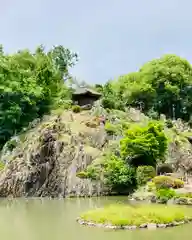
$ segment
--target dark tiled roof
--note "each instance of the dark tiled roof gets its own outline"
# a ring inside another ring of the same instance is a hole
[[[79,95],[89,93],[96,96],[101,96],[101,94],[91,89],[85,88],[78,88],[77,90],[76,88],[73,94],[74,95]]]

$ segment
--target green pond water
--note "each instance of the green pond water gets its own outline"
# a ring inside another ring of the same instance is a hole
[[[0,200],[0,239],[5,240],[109,240],[125,240],[123,239],[130,240],[132,239],[137,240],[185,240],[192,239],[192,224],[167,229],[147,230],[135,230],[131,231],[121,230],[112,230],[104,229],[82,226],[76,223],[76,218],[83,212],[94,207],[101,206],[118,201],[128,201],[124,198],[108,197],[110,198],[73,199],[52,200],[44,199],[20,199],[8,200],[6,199]]]

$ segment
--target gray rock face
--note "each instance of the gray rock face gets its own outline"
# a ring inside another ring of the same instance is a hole
[[[133,230],[137,229],[137,226],[130,226],[126,229]]]
[[[157,227],[160,228],[166,228],[168,226],[165,224],[158,224]]]
[[[141,228],[147,228],[147,224],[142,224],[138,227]]]
[[[157,224],[153,223],[149,223],[148,225],[147,223],[147,228],[150,230],[155,230],[157,228]]]
[[[79,196],[90,196],[105,195],[105,190],[103,184],[98,181],[92,181],[88,179],[77,178],[76,173],[79,171],[83,171],[100,153],[105,144],[105,135],[102,128],[92,129],[87,128],[84,126],[86,130],[85,132],[79,131],[73,133],[68,125],[62,122],[60,118],[57,117],[49,122],[44,122],[45,126],[37,128],[22,145],[17,147],[12,154],[12,158],[0,175],[0,197],[5,197],[10,196],[15,197],[19,197],[23,196],[28,197],[56,197]]]
[[[173,222],[172,226],[177,226],[182,225],[178,222]]]

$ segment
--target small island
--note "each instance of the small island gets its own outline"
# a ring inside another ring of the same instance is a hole
[[[123,204],[115,204],[113,205],[106,206],[102,208],[98,208],[94,209],[82,214],[77,220],[78,223],[89,226],[102,227],[110,229],[125,229],[129,230],[138,229],[142,229],[144,228],[149,229],[164,228],[178,226],[192,221],[192,209],[184,207],[179,206],[153,205],[132,205],[134,206]]]

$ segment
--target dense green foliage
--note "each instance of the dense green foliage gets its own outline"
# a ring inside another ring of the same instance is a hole
[[[156,194],[158,202],[159,201],[162,203],[168,203],[166,202],[176,196],[176,194],[174,190],[173,189],[165,188],[159,188],[161,189],[157,189]]]
[[[2,49],[0,56],[0,92],[1,96],[0,101],[0,148],[12,136],[20,131],[30,123],[33,119],[38,118],[49,112],[51,108],[59,106],[66,99],[70,99],[70,92],[65,85],[64,82],[68,75],[68,68],[74,64],[76,60],[76,54],[71,53],[69,50],[61,46],[55,47],[46,53],[41,45],[36,50],[34,54],[27,50],[18,51],[17,53],[8,55],[4,54]]]
[[[112,155],[105,160],[104,165],[104,175],[106,182],[106,184],[111,188],[112,192],[113,190],[119,193],[127,192],[136,186],[135,173],[135,169],[128,165],[123,160],[119,158],[114,155]]]
[[[133,166],[146,165],[156,166],[157,161],[163,160],[165,153],[167,149],[167,139],[163,131],[163,126],[158,122],[153,121],[149,122],[147,126],[143,127],[137,125],[132,128],[128,129],[125,133],[125,137],[121,140],[121,149],[122,155],[126,160],[129,156],[130,162]]]
[[[188,61],[175,55],[169,54],[157,59],[155,59],[143,65],[143,66],[138,72],[130,73],[120,77],[116,80],[107,82],[102,89],[103,95],[103,106],[109,108],[123,109],[128,106],[130,106],[138,108],[152,117],[157,118],[161,114],[165,114],[169,118],[181,118],[185,120],[190,120],[190,113],[192,109],[192,67]]]
[[[147,191],[151,192],[155,192],[156,191],[156,187],[154,182],[153,181],[149,181],[148,183],[147,181]]]
[[[82,178],[101,179],[109,188],[111,192],[122,193],[120,194],[127,193],[134,189],[138,186],[146,184],[146,182],[154,178],[156,174],[154,167],[156,163],[162,161],[167,148],[167,140],[163,131],[162,125],[155,121],[151,121],[144,126],[135,124],[127,130],[128,124],[126,129],[122,126],[125,124],[113,124],[109,123],[105,128],[109,135],[113,135],[123,134],[120,146],[119,144],[113,149],[111,149],[112,152],[104,156],[102,162],[97,165],[92,164],[83,172],[78,173],[77,176]],[[121,125],[121,127],[114,127],[117,125]],[[143,166],[144,164],[148,164],[148,166]],[[102,176],[102,179],[99,177]]]
[[[156,173],[154,167],[150,166],[140,166],[137,168],[136,175],[137,185],[140,186],[144,185],[149,181],[155,177]]]
[[[118,133],[118,127],[116,125],[112,124],[109,122],[108,121],[105,125],[105,130],[107,133],[107,134],[111,136],[119,134]]]

